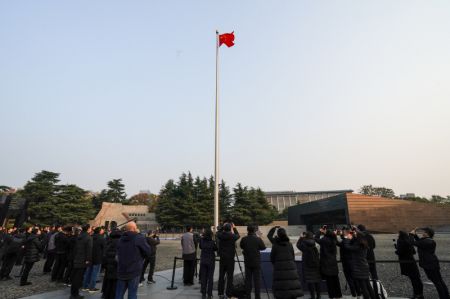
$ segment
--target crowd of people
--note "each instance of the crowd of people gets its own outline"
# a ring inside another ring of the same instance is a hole
[[[0,280],[12,280],[11,273],[14,265],[21,266],[20,275],[20,286],[26,286],[32,284],[28,279],[29,274],[35,263],[39,261],[42,256],[46,259],[42,271],[43,275],[48,273],[50,281],[64,284],[70,288],[70,299],[81,299],[80,290],[91,293],[102,292],[102,298],[109,299],[122,298],[128,288],[129,298],[136,298],[136,290],[144,281],[144,275],[148,265],[149,269],[147,280],[148,285],[154,283],[153,276],[156,259],[156,247],[160,242],[159,237],[155,232],[149,231],[145,236],[139,233],[135,222],[130,222],[121,229],[113,226],[106,234],[103,227],[91,227],[87,224],[82,226],[63,226],[44,227],[32,226],[25,228],[14,228],[6,229],[0,226]],[[99,274],[103,269],[105,273],[101,290],[96,287]]]
[[[127,290],[129,299],[137,299],[137,289],[145,280],[145,274],[148,266],[147,284],[155,283],[153,276],[156,260],[156,249],[160,241],[157,233],[150,231],[144,235],[140,233],[135,222],[130,222],[120,229],[114,226],[106,232],[102,226],[93,228],[86,224],[80,227],[67,226],[14,228],[10,229],[0,228],[0,280],[10,280],[14,265],[21,265],[20,276],[20,286],[32,284],[28,279],[30,271],[43,254],[46,259],[42,271],[52,281],[70,286],[70,299],[81,299],[80,290],[92,293],[101,291],[104,299],[122,299]],[[322,281],[326,281],[326,288],[329,298],[342,298],[341,283],[339,277],[338,252],[345,280],[354,298],[377,299],[382,292],[377,272],[375,253],[376,241],[363,225],[344,227],[338,231],[323,225],[316,233],[304,232],[295,245],[302,253],[302,273],[297,272],[294,249],[285,229],[277,226],[269,230],[267,237],[272,245],[270,258],[273,268],[272,292],[276,299],[298,298],[304,295],[301,280],[305,281],[311,298],[321,298]],[[182,257],[184,262],[183,281],[186,286],[193,285],[197,264],[197,254],[200,249],[200,265],[199,276],[202,298],[212,299],[214,273],[217,259],[219,263],[218,295],[220,299],[235,297],[235,288],[233,284],[235,265],[239,259],[236,251],[238,244],[242,251],[244,259],[245,277],[244,297],[250,298],[253,289],[255,299],[261,298],[261,251],[267,249],[256,226],[248,225],[247,234],[239,243],[240,235],[233,223],[227,222],[218,227],[215,235],[209,227],[198,234],[193,232],[193,228],[188,226],[181,238]],[[428,278],[435,286],[440,299],[450,299],[447,287],[441,276],[439,262],[435,252],[434,231],[430,228],[424,228],[419,231],[400,232],[395,246],[402,274],[410,279],[413,291],[413,298],[423,298],[423,285],[415,257],[417,251],[420,265]],[[101,270],[105,271],[101,290],[95,287]]]

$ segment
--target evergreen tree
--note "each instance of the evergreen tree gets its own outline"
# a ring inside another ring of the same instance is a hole
[[[47,171],[42,171],[34,176],[31,181],[27,182],[23,190],[18,194],[28,200],[28,212],[31,223],[36,223],[49,225],[59,223],[59,224],[74,223],[85,223],[94,216],[90,201],[86,191],[74,185],[58,185],[59,179],[59,174]]]

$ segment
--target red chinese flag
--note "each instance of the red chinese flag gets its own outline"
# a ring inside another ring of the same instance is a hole
[[[219,35],[219,47],[223,44],[224,44],[228,47],[230,47],[234,46],[234,41],[235,37],[234,35],[234,31],[231,33],[227,33]]]

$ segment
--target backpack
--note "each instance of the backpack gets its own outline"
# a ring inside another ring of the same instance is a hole
[[[383,299],[387,299],[388,298],[388,294],[386,290],[381,282],[382,281],[376,280],[371,280],[373,286],[376,286],[376,291],[375,289],[373,290],[377,292],[376,293],[377,298]]]

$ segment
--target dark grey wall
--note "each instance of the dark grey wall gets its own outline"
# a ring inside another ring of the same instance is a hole
[[[347,202],[345,194],[340,194],[335,196],[320,200],[315,201],[293,206],[288,208],[288,225],[305,225],[304,216],[336,211],[344,211],[346,219],[348,223],[348,209]],[[317,225],[326,223],[326,220],[321,223],[314,223]]]

